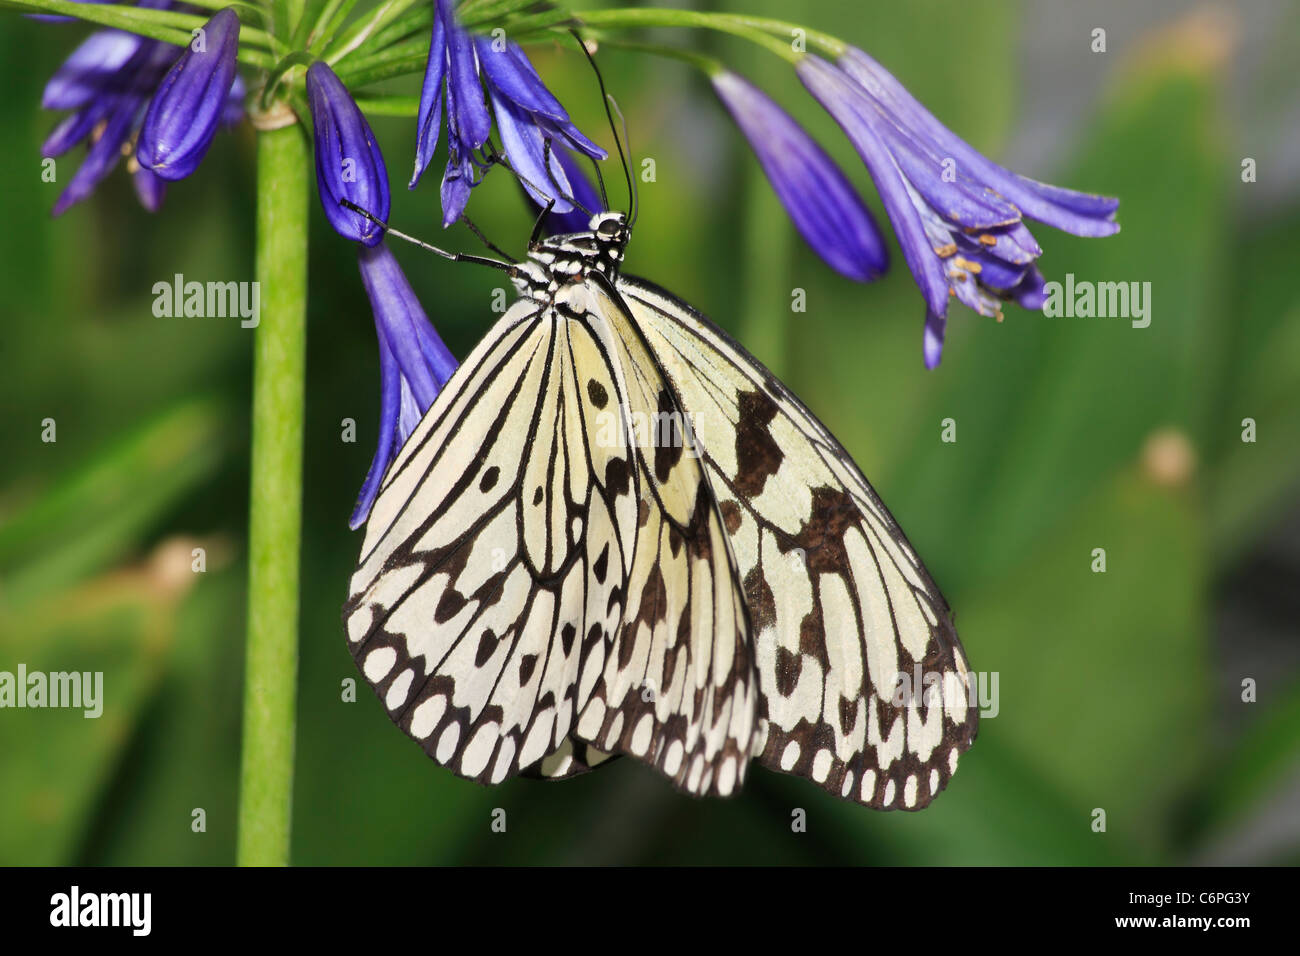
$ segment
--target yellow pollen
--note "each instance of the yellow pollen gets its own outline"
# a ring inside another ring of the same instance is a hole
[[[947,258],[953,256],[957,251],[957,245],[954,243],[950,243],[934,250],[937,256],[941,258]]]
[[[982,264],[968,260],[963,257],[957,257],[954,261],[955,265],[960,268],[965,270],[970,273],[977,275],[982,271]]]
[[[980,235],[978,240],[982,245],[990,247],[995,246],[997,242],[996,237],[990,234],[985,233]]]

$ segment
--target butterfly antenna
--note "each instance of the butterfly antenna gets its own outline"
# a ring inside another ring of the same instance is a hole
[[[462,214],[460,221],[489,249],[507,261],[512,264],[518,264],[517,260],[488,239],[485,235],[466,215]]]
[[[631,209],[628,221],[629,228],[635,224],[639,211],[639,197],[635,177],[630,174],[628,160],[624,164],[631,200]],[[618,117],[622,128],[624,142],[628,144],[627,148],[630,156],[630,139],[626,119],[611,93],[608,97],[608,103]]]
[[[459,262],[467,262],[489,266],[514,275],[517,265],[512,262],[505,262],[471,254],[455,253],[447,251],[392,228],[384,221],[346,199],[340,199],[339,203],[342,207],[362,216],[369,221],[381,227],[386,233],[434,253],[450,261]]]
[[[613,98],[607,91],[603,77],[592,53],[576,29],[570,28],[570,32],[587,58],[596,76],[607,118],[614,137],[627,184],[630,204],[632,208],[629,212],[629,225],[635,222],[637,205],[636,187],[630,169],[628,158],[614,121],[615,112],[623,122],[623,138],[627,139],[627,126],[622,114]],[[602,181],[602,197],[604,200],[604,190]],[[608,208],[608,202],[606,198],[604,203]],[[630,139],[627,147],[630,152]],[[597,174],[599,179],[599,171],[597,167]]]

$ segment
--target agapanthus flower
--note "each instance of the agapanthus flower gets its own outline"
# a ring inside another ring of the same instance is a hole
[[[152,212],[161,206],[166,184],[157,174],[136,161],[136,139],[152,96],[171,66],[183,55],[178,46],[111,29],[93,32],[58,69],[45,88],[42,104],[46,109],[65,109],[75,111],[56,126],[42,146],[43,157],[59,157],[83,140],[90,144],[84,161],[68,182],[51,212],[56,216],[90,195],[98,184],[125,155],[140,202]],[[221,119],[229,125],[242,117],[243,83],[236,77],[223,103]],[[155,9],[169,9],[170,0],[141,0],[140,6]]]
[[[978,153],[939,122],[886,70],[860,50],[849,49],[835,65],[810,54],[797,67],[802,82],[849,136],[876,184],[910,270],[923,293],[927,308],[923,353],[926,365],[932,368],[940,361],[949,297],[954,297],[981,314],[1001,316],[1001,303],[1013,300],[1029,310],[1042,307],[1044,279],[1034,263],[1042,251],[1022,220],[1033,219],[1080,236],[1106,236],[1120,229],[1113,219],[1119,200],[1046,185],[1012,173]]]
[[[712,76],[713,87],[750,143],[773,188],[802,237],[833,269],[850,278],[864,282],[877,278],[887,268],[888,256],[884,239],[860,197],[831,158],[792,117],[757,88],[735,73],[724,71]]]
[[[441,188],[444,227],[456,222],[464,212],[471,191],[493,162],[485,148],[489,143],[494,116],[501,139],[501,151],[533,198],[544,204],[554,199],[554,213],[565,214],[572,210],[573,187],[556,152],[564,146],[595,159],[605,159],[606,153],[577,129],[564,108],[544,84],[521,48],[513,42],[472,35],[457,24],[450,0],[435,0],[435,15],[418,116],[416,159],[409,187],[414,189],[432,159],[441,132],[444,97],[448,142],[448,160]]]
[[[564,212],[557,212],[553,209],[548,213],[544,228],[549,235],[556,235],[583,232],[589,229],[592,214],[606,210],[604,200],[584,170],[576,155],[565,147],[554,150],[571,188],[569,210]],[[524,189],[531,201],[542,209],[547,204]]]
[[[307,90],[314,130],[315,162],[319,195],[327,218],[333,228],[345,238],[371,246],[378,244],[383,237],[383,228],[375,222],[341,205],[341,200],[347,200],[379,220],[388,219],[391,199],[386,165],[371,128],[345,86],[328,65],[318,60],[307,70]]]
[[[231,88],[237,75],[237,53],[240,22],[233,8],[224,8],[208,20],[198,38],[187,47],[162,80],[145,116],[138,141],[137,156],[140,165],[169,181],[182,179],[194,172],[209,148],[223,115]]]
[[[381,241],[374,246],[359,246],[360,272],[372,305],[379,344],[381,365],[381,412],[377,449],[349,523],[354,530],[366,522],[387,468],[458,365],[430,323],[392,253]]]

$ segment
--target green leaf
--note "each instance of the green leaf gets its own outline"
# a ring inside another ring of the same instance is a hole
[[[0,668],[16,679],[20,664],[31,674],[78,674],[77,683],[93,689],[94,707],[82,696],[79,707],[5,709],[0,724],[0,812],[8,823],[0,832],[0,864],[46,865],[69,864],[87,824],[152,695],[175,633],[173,610],[177,593],[191,581],[189,547],[167,547],[159,558],[140,568],[116,572],[62,593],[48,595],[17,610],[10,607],[0,609]]]
[[[1187,489],[1169,489],[1134,471],[1117,476],[1081,502],[1064,522],[1043,528],[1038,546],[995,584],[953,601],[959,630],[974,669],[998,674],[999,715],[981,723],[979,740],[963,761],[963,772],[981,761],[980,751],[991,739],[1021,755],[1053,789],[1065,795],[1082,815],[1101,807],[1108,815],[1108,833],[1123,836],[1138,853],[1168,853],[1173,839],[1170,811],[1205,765],[1211,697],[1206,599],[1208,575],[1200,509]],[[1100,573],[1096,549],[1104,549],[1105,571]]]
[[[121,557],[169,508],[217,471],[225,443],[221,406],[211,401],[193,401],[180,406],[122,438],[37,499],[0,523],[0,573],[5,583],[0,595],[3,604],[13,608],[70,584]]]

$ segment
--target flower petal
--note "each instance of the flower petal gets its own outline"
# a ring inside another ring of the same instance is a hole
[[[117,98],[112,96],[103,96],[97,98],[84,108],[66,117],[57,124],[41,146],[41,155],[48,158],[60,156],[87,137],[91,135],[95,128],[112,110],[117,103]]]
[[[457,366],[457,362],[438,337],[391,251],[382,242],[372,247],[363,247],[359,252],[360,271],[375,315],[376,326],[381,330],[423,414]]]
[[[1017,206],[1025,216],[1080,236],[1103,236],[1117,233],[1119,226],[1111,220],[1118,205],[1117,199],[1076,192],[1036,182],[1009,171],[985,157],[946,127],[923,106],[897,79],[863,51],[851,47],[838,61],[845,72],[891,109],[906,116],[902,125],[914,124],[930,135],[945,154],[953,157],[964,174],[986,185]]]
[[[498,93],[508,98],[523,111],[539,114],[560,123],[569,122],[569,114],[545,85],[522,49],[512,42],[505,42],[503,49],[497,49],[493,38],[480,36],[475,38],[478,60],[489,83]]]
[[[166,181],[152,171],[142,166],[137,166],[132,172],[132,182],[138,198],[145,209],[150,212],[157,212],[161,206],[166,192]]]
[[[926,369],[933,369],[940,364],[947,322],[945,318],[935,315],[932,311],[927,310],[923,339],[923,358]]]
[[[474,166],[469,156],[463,154],[453,130],[448,130],[449,155],[440,190],[440,198],[443,211],[442,225],[445,229],[458,220],[466,208],[472,188],[475,184],[473,176]]]
[[[383,477],[394,455],[402,388],[396,361],[387,345],[382,332],[379,332],[379,341],[381,372],[381,408],[377,447],[349,521],[350,529],[355,530],[365,523],[373,506]]]
[[[141,37],[116,30],[102,30],[91,34],[62,64],[47,83],[42,98],[41,107],[48,109],[78,109],[105,92],[123,92],[123,80],[119,73],[146,41]]]
[[[800,78],[812,94],[841,126],[861,156],[876,185],[899,240],[905,259],[931,311],[940,318],[946,315],[949,295],[947,279],[925,231],[925,226],[915,206],[907,183],[883,140],[874,128],[880,119],[867,95],[842,72],[821,58],[809,55],[800,61],[796,69]]]
[[[442,108],[448,56],[443,9],[444,0],[435,0],[435,13],[429,52],[420,100],[417,124],[417,145],[414,169],[407,188],[414,189],[431,161],[439,139],[442,120]]]
[[[456,133],[461,148],[472,152],[484,144],[490,135],[491,124],[478,71],[478,64],[472,36],[455,24],[451,13],[443,6],[449,56],[447,91],[448,124]]]
[[[167,180],[179,180],[193,173],[209,149],[225,109],[235,76],[240,22],[233,8],[225,8],[212,16],[203,27],[205,42],[201,51],[188,46],[164,77],[150,103],[139,137],[137,156],[140,164]]]
[[[887,269],[888,255],[882,234],[855,190],[831,158],[793,118],[757,88],[734,73],[724,72],[712,77],[715,90],[750,143],[773,188],[801,235],[818,255],[841,274],[861,282],[875,279]]]
[[[498,93],[494,86],[489,89],[504,153],[521,184],[532,199],[543,207],[554,199],[553,213],[565,214],[574,208],[567,198],[572,188],[559,161],[551,149],[548,170],[546,141],[541,130],[532,120],[530,116]]]
[[[549,235],[562,235],[589,231],[591,227],[591,215],[605,210],[605,202],[589,178],[582,169],[575,155],[565,146],[555,148],[554,153],[573,188],[571,195],[575,202],[568,213],[558,214],[553,211],[547,219],[545,227]]]
[[[142,97],[128,95],[115,98],[107,115],[105,124],[87,152],[86,158],[74,174],[54,205],[52,215],[57,217],[74,204],[83,200],[91,194],[98,183],[114,168],[122,157],[122,146],[128,141],[143,105]]]
[[[324,62],[316,61],[307,71],[307,89],[314,127],[315,153],[318,188],[325,214],[332,227],[345,238],[373,247],[382,237],[382,227],[341,206],[339,201],[344,198],[379,219],[386,220],[390,210],[390,195],[386,166],[369,124],[340,80]]]
[[[358,528],[368,517],[382,478],[392,460],[459,364],[437,335],[391,251],[381,242],[373,247],[359,246],[359,269],[373,309],[381,356],[381,413],[377,449],[350,520],[350,528]]]

